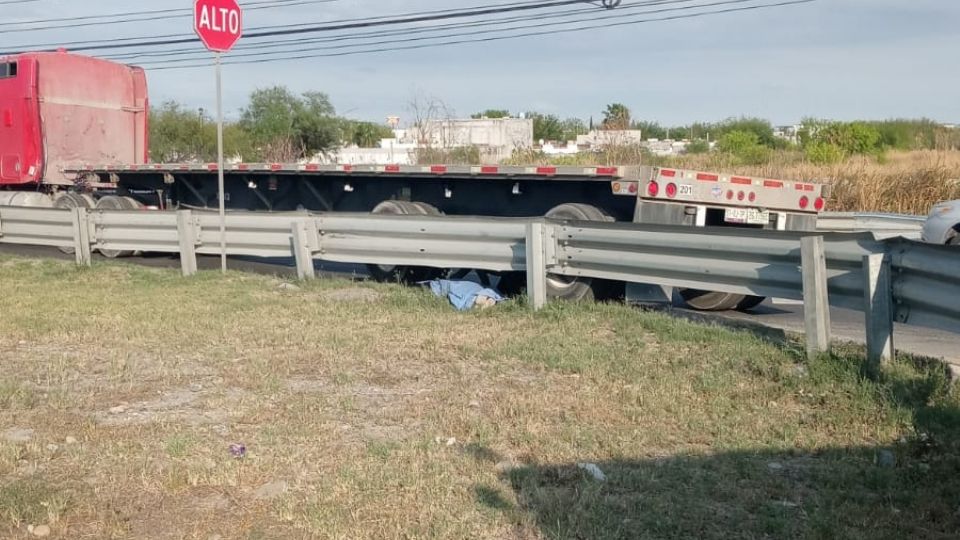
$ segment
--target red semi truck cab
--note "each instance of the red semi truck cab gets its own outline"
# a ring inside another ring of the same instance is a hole
[[[39,52],[0,57],[0,187],[41,183],[72,185],[74,180],[62,172],[67,164],[99,158],[107,162],[142,164],[148,160],[148,102],[146,76],[141,68],[63,52]]]

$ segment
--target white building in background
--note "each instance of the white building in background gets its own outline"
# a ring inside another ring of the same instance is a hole
[[[471,146],[479,149],[482,162],[498,162],[511,156],[516,149],[533,147],[533,123],[531,119],[513,118],[491,119],[433,120],[424,122],[423,126],[406,129],[393,128],[394,138],[381,140],[377,148],[361,148],[354,145],[346,146],[329,155],[314,157],[313,162],[353,164],[398,164],[402,165],[415,164],[417,149],[430,148],[445,150]],[[398,123],[398,117],[390,117],[394,126]]]
[[[533,147],[533,120],[522,118],[481,118],[479,119],[447,119],[426,121],[420,126],[414,126],[407,130],[405,136],[401,141],[405,143],[414,143],[421,146],[446,150],[461,147],[477,147],[485,161],[499,161],[511,156],[515,150]]]
[[[593,130],[585,135],[578,135],[576,141],[577,147],[591,147],[595,149],[603,148],[605,146],[617,146],[638,145],[644,142],[641,130]]]
[[[773,129],[773,133],[774,137],[780,138],[788,141],[794,144],[799,144],[799,134],[804,125],[798,124],[794,125],[775,126]]]

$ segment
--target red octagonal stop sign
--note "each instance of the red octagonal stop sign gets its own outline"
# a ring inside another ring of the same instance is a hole
[[[215,52],[227,52],[232,48],[242,35],[242,10],[236,0],[195,0],[195,31],[207,48]]]

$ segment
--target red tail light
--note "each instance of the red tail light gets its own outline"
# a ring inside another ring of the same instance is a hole
[[[726,194],[726,198],[729,200],[732,200],[734,196],[734,192],[732,190],[728,190]]]
[[[676,198],[678,191],[677,185],[673,183],[668,183],[665,190],[667,197],[672,198]]]
[[[800,209],[804,209],[804,210],[808,208],[810,203],[809,198],[806,196],[802,196],[799,201],[799,205]]]
[[[659,184],[654,181],[650,181],[647,187],[647,192],[650,197],[654,197],[658,196],[659,192]]]
[[[741,191],[739,193],[738,191],[737,197],[738,201],[743,201],[745,198],[745,192]]]
[[[756,201],[757,196],[756,195],[755,193],[751,192],[748,198],[751,203]]]
[[[825,207],[825,201],[822,197],[818,197],[815,201],[814,203],[814,207],[817,212],[818,212],[822,211]]]

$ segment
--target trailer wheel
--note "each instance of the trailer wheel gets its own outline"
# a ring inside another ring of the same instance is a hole
[[[368,265],[368,270],[373,278],[378,281],[387,282],[413,283],[435,279],[441,275],[442,270],[437,268],[394,265]],[[380,202],[373,210],[372,214],[403,215],[443,215],[436,207],[426,203],[394,200]]]
[[[678,292],[687,304],[694,309],[702,311],[725,311],[737,308],[740,303],[745,301],[747,295],[734,294],[699,290],[695,289],[680,289]]]
[[[735,309],[738,311],[748,311],[758,306],[763,303],[767,299],[764,297],[748,295],[742,301],[738,303]]]
[[[548,296],[559,300],[576,301],[603,300],[610,296],[613,286],[610,281],[592,278],[572,277],[552,274],[548,274],[546,280]],[[555,207],[546,213],[547,218],[587,221],[602,221],[611,222],[615,220],[602,210],[590,205],[579,203],[567,203]]]
[[[62,209],[87,208],[92,208],[95,204],[93,200],[89,195],[74,193],[66,193],[54,201],[54,207]],[[75,254],[75,247],[71,246],[62,246],[57,249],[66,254]]]
[[[129,197],[111,196],[103,196],[96,204],[96,209],[101,210],[133,210],[139,208],[139,203]],[[132,256],[135,252],[124,250],[115,250],[99,248],[101,254],[108,258],[115,259],[115,258]]]

